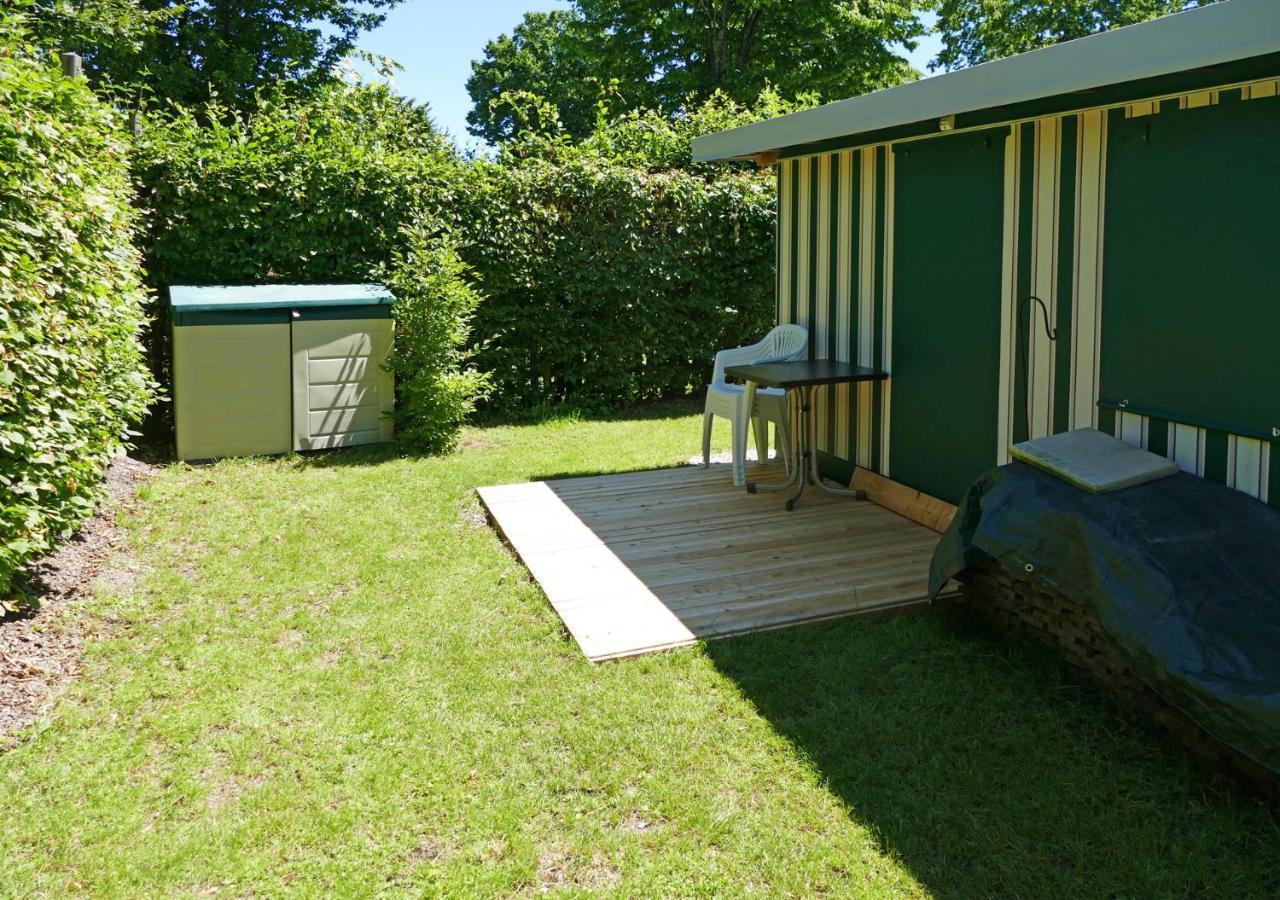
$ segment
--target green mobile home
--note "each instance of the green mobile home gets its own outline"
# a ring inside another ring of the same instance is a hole
[[[778,320],[807,326],[813,355],[885,368],[889,381],[831,393],[820,409],[820,446],[827,471],[845,478],[859,465],[953,504],[981,471],[1008,460],[1013,442],[1090,425],[1176,460],[1182,468],[1280,505],[1280,286],[1280,4],[1272,0],[1229,1],[695,140],[695,160],[750,159],[776,167],[778,188],[777,267]]]

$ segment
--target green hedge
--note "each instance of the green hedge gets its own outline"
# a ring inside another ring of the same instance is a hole
[[[150,117],[136,144],[133,169],[150,223],[145,247],[148,271],[162,299],[173,284],[313,283],[388,281],[396,290],[396,351],[389,364],[397,376],[397,434],[404,445],[431,452],[449,447],[485,382],[468,368],[465,348],[470,317],[477,298],[439,222],[455,184],[460,161],[449,141],[435,130],[425,110],[393,95],[385,86],[336,83],[307,98],[267,97],[247,116],[215,105],[198,110],[171,108]],[[162,379],[169,370],[165,309],[159,309],[152,340],[154,367]]]
[[[101,476],[110,457],[122,449],[128,426],[139,419],[152,395],[139,339],[146,297],[140,278],[139,258],[132,245],[135,223],[121,124],[111,109],[97,101],[82,82],[65,79],[20,44],[13,22],[0,21],[0,564],[0,593],[7,590],[17,569],[74,530],[99,500]]]
[[[387,365],[396,378],[396,430],[400,442],[426,452],[439,452],[452,447],[463,422],[489,387],[489,378],[471,368],[467,347],[472,317],[481,298],[470,283],[467,270],[452,244],[431,228],[410,228],[405,231],[406,248],[395,258],[386,280],[394,294],[395,339]]]
[[[337,82],[305,100],[266,96],[252,115],[215,105],[196,110],[172,106],[151,116],[134,147],[133,164],[141,204],[149,211],[145,250],[148,275],[156,287],[183,284],[289,282],[361,282],[386,266],[405,245],[402,227],[435,217],[454,179],[457,160],[451,144],[435,131],[425,111],[379,85],[357,86]]]
[[[628,116],[576,146],[552,134],[510,146],[498,160],[461,160],[416,109],[380,87],[339,84],[307,100],[267,100],[247,119],[217,107],[195,112],[172,110],[153,117],[138,143],[134,168],[150,223],[145,255],[157,289],[178,283],[310,282],[391,279],[414,298],[411,316],[424,327],[439,324],[421,314],[430,290],[450,310],[461,297],[481,293],[469,341],[474,365],[489,377],[489,412],[513,416],[559,406],[594,412],[697,390],[707,380],[716,348],[756,339],[773,320],[773,181],[752,171],[706,167],[675,168],[696,131],[739,123],[752,115],[719,97],[677,124],[651,114]],[[480,386],[464,375],[470,362],[451,357],[457,348],[438,349],[451,361],[436,386]],[[399,434],[442,446],[432,421],[419,428],[402,411]],[[418,410],[455,408],[442,397],[440,408],[418,396]],[[415,339],[403,324],[396,340]],[[452,324],[438,334],[465,335]],[[452,247],[466,265],[455,268]]]
[[[566,406],[587,411],[607,410],[642,401],[683,395],[706,384],[716,349],[756,340],[772,321],[774,290],[772,238],[775,217],[773,184],[752,174],[724,173],[712,180],[680,171],[653,173],[589,153],[573,153],[562,159],[531,158],[478,164],[468,171],[459,194],[463,255],[478,274],[486,298],[479,308],[473,332],[479,368],[492,375],[494,410],[512,415],[547,406]]]

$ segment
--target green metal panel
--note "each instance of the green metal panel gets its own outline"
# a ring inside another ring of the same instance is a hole
[[[1174,421],[1213,424],[1223,431],[1267,438],[1280,423],[1280,364],[1274,338],[1280,331],[1280,305],[1274,296],[1280,280],[1280,258],[1275,249],[1275,223],[1280,204],[1280,98],[1266,98],[1181,110],[1162,108],[1160,114],[1130,119],[1115,117],[1110,121],[1100,375],[1102,402],[1157,412]],[[1217,442],[1211,440],[1208,452],[1217,453]]]
[[[886,172],[887,152],[884,146],[874,148],[874,237],[874,254],[873,258],[874,274],[872,327],[873,331],[872,350],[872,368],[884,369],[884,318],[886,211]],[[871,468],[883,472],[882,443],[883,400],[885,388],[883,384],[872,384],[871,389]]]
[[[831,453],[819,450],[817,455],[819,467],[823,477],[838,484],[847,485],[851,483],[855,469],[854,463]]]
[[[265,324],[275,324],[288,323],[290,319],[290,311],[277,309],[205,311],[180,311],[175,309],[173,315],[173,323],[176,327]]]
[[[1032,268],[1035,186],[1035,123],[1028,122],[1016,127],[1020,130],[1018,170],[1018,182],[1016,286],[1016,338],[1014,348],[1012,431],[1014,443],[1026,440],[1030,437],[1027,417],[1027,399],[1030,328],[1036,321],[1034,303],[1025,299],[1032,293]]]
[[[295,321],[355,320],[380,319],[392,319],[392,308],[388,306],[347,306],[345,307],[311,307],[294,310],[292,317]]]
[[[1273,507],[1280,508],[1280,443],[1271,443],[1269,453],[1269,465],[1268,478],[1269,484],[1268,501]]]
[[[1116,410],[1111,407],[1104,407],[1099,410],[1098,423],[1098,429],[1104,433],[1112,435],[1116,435],[1116,423],[1117,417]]]
[[[1169,424],[1168,420],[1149,416],[1148,423],[1147,450],[1157,455],[1166,457],[1169,455],[1168,438]]]
[[[997,459],[1003,224],[1004,144],[1006,129],[947,136],[902,147],[896,152],[892,370],[890,431],[891,477],[953,504],[959,500],[968,484]]]
[[[1229,447],[1229,434],[1220,431],[1210,430],[1206,432],[1204,475],[1206,479],[1225,484],[1227,482]]]

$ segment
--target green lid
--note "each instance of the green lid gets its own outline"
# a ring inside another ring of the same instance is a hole
[[[170,302],[175,313],[201,312],[222,312],[273,309],[303,309],[313,307],[357,306],[386,306],[392,304],[393,296],[385,287],[375,284],[359,284],[339,285],[320,285],[179,286],[170,287]]]

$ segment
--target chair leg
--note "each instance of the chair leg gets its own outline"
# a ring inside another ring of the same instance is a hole
[[[790,474],[794,464],[790,429],[788,423],[784,420],[775,423],[775,440],[780,450],[783,459],[786,472]]]
[[[757,416],[752,418],[752,428],[759,465],[768,465],[768,429],[769,425],[768,421],[762,417]]]
[[[732,420],[733,482],[735,486],[743,486],[746,482],[745,472],[746,460],[747,431],[749,427],[748,416],[740,415]]]
[[[703,421],[702,445],[703,467],[705,468],[709,466],[710,458],[710,450],[711,438],[714,415],[711,411],[705,411]]]

